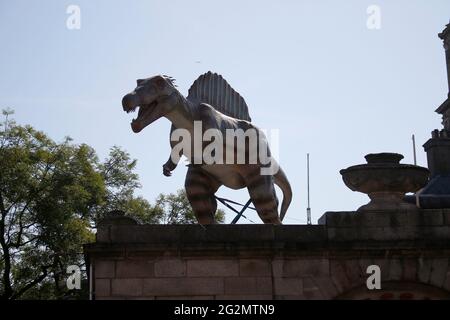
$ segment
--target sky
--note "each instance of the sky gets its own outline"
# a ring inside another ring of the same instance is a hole
[[[195,79],[209,70],[220,74],[245,98],[254,124],[265,129],[279,129],[279,161],[292,185],[294,196],[284,222],[288,224],[306,224],[306,153],[310,154],[311,203],[313,224],[326,211],[352,211],[370,201],[366,195],[353,192],[344,185],[338,170],[365,162],[364,154],[380,152],[396,152],[405,155],[404,163],[413,163],[412,133],[416,136],[418,165],[427,166],[423,145],[429,138],[432,130],[441,127],[441,118],[433,111],[445,100],[448,90],[443,44],[437,36],[450,19],[450,0],[387,0],[219,1],[204,0],[180,1],[44,0],[38,1],[0,0],[0,108],[11,108],[18,123],[31,125],[58,141],[69,135],[77,143],[85,143],[95,148],[101,160],[106,157],[111,146],[119,145],[138,160],[137,170],[143,187],[137,192],[153,203],[159,193],[171,193],[183,187],[186,168],[181,163],[170,178],[162,176],[162,165],[169,157],[169,121],[162,118],[135,135],[130,128],[131,115],[123,113],[121,98],[134,89],[136,79],[165,74],[176,78],[179,90],[185,95]],[[249,197],[246,190],[232,190],[222,187],[216,195],[245,203]],[[74,16],[66,9],[75,4],[80,10],[80,29],[69,29],[66,21]],[[368,19],[373,22],[372,4],[379,9],[379,29],[368,28]],[[240,223],[261,223],[257,215],[250,212]],[[227,210],[226,221],[230,222],[235,214]]]

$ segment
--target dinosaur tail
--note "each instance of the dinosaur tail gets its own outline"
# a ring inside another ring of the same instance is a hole
[[[287,211],[292,199],[292,190],[289,182],[285,174],[281,168],[281,166],[278,171],[274,176],[274,180],[275,184],[279,186],[283,193],[283,199],[280,212],[280,220],[282,221]]]

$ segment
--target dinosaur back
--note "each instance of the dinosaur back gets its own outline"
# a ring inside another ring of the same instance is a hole
[[[194,102],[202,103],[206,103],[212,106],[220,112],[231,117],[244,120],[251,121],[246,103],[239,93],[234,90],[222,76],[208,71],[208,72],[200,76],[192,85],[189,90],[187,99]]]

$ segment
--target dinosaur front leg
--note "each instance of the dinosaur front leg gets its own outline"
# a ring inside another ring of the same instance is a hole
[[[181,151],[177,152],[174,148],[176,144],[171,138],[172,138],[172,134],[176,128],[173,125],[171,126],[170,137],[171,153],[168,160],[167,161],[163,166],[163,175],[167,176],[167,177],[171,176],[171,172],[176,168],[180,159],[182,155]],[[176,160],[176,162],[173,161]]]
[[[217,208],[217,202],[214,195],[220,185],[209,176],[204,173],[202,169],[192,166],[190,166],[187,173],[185,184],[186,194],[199,224],[212,224],[216,223],[215,219],[215,215]]]
[[[172,173],[171,172],[177,167],[178,163],[174,163],[172,160],[172,156],[170,156],[166,163],[163,166],[163,174],[168,177],[172,175]]]
[[[250,173],[246,178],[246,182],[250,197],[259,216],[264,223],[273,224],[281,224],[278,213],[278,201],[275,190],[274,185],[273,176],[267,175],[260,175],[260,170],[258,169]]]

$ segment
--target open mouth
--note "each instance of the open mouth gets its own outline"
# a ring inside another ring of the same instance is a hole
[[[152,115],[153,115],[157,105],[158,104],[156,100],[152,102],[153,103],[137,106],[128,110],[127,109],[127,113],[134,112],[138,109],[138,113],[137,118],[134,118],[131,123],[132,130],[135,132],[139,132],[149,123],[145,123],[150,121],[151,123]]]

